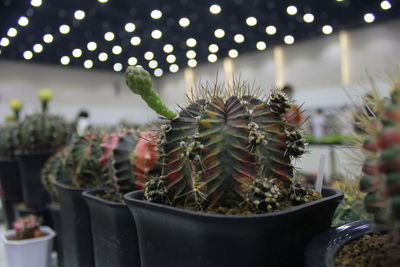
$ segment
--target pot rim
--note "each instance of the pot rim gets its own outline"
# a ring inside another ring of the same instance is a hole
[[[14,154],[15,156],[15,157],[27,155],[38,155],[49,154],[53,154],[58,150],[56,149],[47,149],[43,150],[36,150],[30,151],[20,150],[16,150]]]
[[[131,203],[142,208],[150,208],[154,210],[161,211],[168,211],[174,215],[183,216],[191,218],[201,219],[214,219],[216,220],[221,219],[244,220],[258,219],[273,218],[292,215],[300,212],[305,209],[315,209],[319,208],[318,206],[325,202],[336,201],[340,202],[343,197],[343,192],[335,188],[323,187],[323,192],[332,192],[332,195],[323,198],[309,203],[303,204],[281,211],[270,213],[257,214],[243,215],[233,215],[215,214],[198,212],[176,207],[146,201],[141,199],[143,195],[144,190],[139,190],[128,193],[124,195],[124,199],[127,204]]]
[[[92,201],[102,203],[110,207],[119,208],[124,208],[124,209],[128,206],[124,203],[115,202],[107,200],[106,200],[97,196],[96,195],[96,194],[101,192],[105,192],[106,189],[104,188],[95,188],[91,189],[88,189],[82,192],[82,196],[86,199],[90,201]]]
[[[71,182],[67,180],[61,181],[57,180],[52,183],[55,185],[55,186],[66,190],[73,191],[81,192],[86,190],[93,189],[91,188],[79,188],[71,186]]]
[[[39,229],[44,232],[46,233],[46,235],[40,237],[27,239],[21,240],[8,240],[6,237],[10,235],[15,233],[15,230],[13,229],[5,231],[2,235],[2,240],[4,244],[14,246],[18,246],[36,243],[53,239],[56,235],[56,232],[51,229],[50,227],[46,226],[40,226]]]
[[[12,162],[17,162],[17,160],[16,156],[5,157],[1,157],[0,155],[0,161],[1,163]]]

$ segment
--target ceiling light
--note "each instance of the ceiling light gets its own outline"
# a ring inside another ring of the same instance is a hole
[[[162,12],[159,10],[153,10],[150,15],[151,15],[151,18],[156,19],[160,19],[162,16]]]
[[[305,14],[304,13],[303,19],[306,23],[310,23],[314,21],[314,15],[313,15],[309,13]]]
[[[166,58],[166,61],[169,63],[173,63],[177,60],[176,59],[175,55],[170,54],[170,56],[169,54]]]
[[[33,48],[34,52],[39,53],[43,51],[43,46],[40,44],[37,44],[33,45]]]
[[[208,48],[208,50],[212,53],[216,53],[219,49],[218,45],[214,44],[210,44]]]
[[[89,51],[93,51],[97,49],[97,43],[92,41],[87,44],[87,48]]]
[[[289,45],[294,43],[295,40],[293,36],[291,35],[286,35],[284,38],[284,42]]]
[[[45,34],[43,37],[43,41],[46,43],[50,43],[53,42],[54,38],[52,34]]]
[[[137,62],[138,62],[136,57],[130,57],[128,60],[128,64],[132,66],[137,64]]]
[[[18,23],[20,26],[24,26],[23,27],[28,25],[29,23],[29,21],[27,17],[23,16],[21,16],[18,21]]]
[[[61,57],[60,61],[62,65],[68,65],[70,62],[70,58],[68,56],[65,56]]]
[[[233,58],[237,58],[239,54],[237,50],[235,49],[230,49],[228,53],[229,57]]]
[[[84,63],[84,67],[87,69],[89,69],[93,67],[93,61],[89,59],[87,60],[85,60]]]
[[[241,43],[244,42],[245,38],[242,34],[236,34],[234,37],[234,41],[237,43]]]
[[[135,36],[131,38],[130,43],[135,46],[139,45],[141,42],[141,38],[137,36]]]
[[[165,46],[164,44],[163,51],[166,53],[171,53],[173,50],[174,49],[172,45],[170,44],[166,44]]]
[[[157,77],[161,77],[163,74],[163,73],[162,69],[158,68],[154,71],[154,75]]]
[[[125,26],[125,31],[129,32],[133,32],[136,28],[135,24],[131,23],[127,23]]]
[[[104,39],[107,41],[112,41],[115,37],[115,36],[113,32],[108,32],[104,34]]]
[[[38,7],[42,5],[42,0],[31,0],[31,5],[35,7]]]
[[[33,53],[32,52],[28,50],[29,51],[25,51],[23,54],[23,57],[27,60],[28,60],[32,59],[33,55]]]
[[[118,55],[122,53],[122,47],[118,45],[114,45],[116,46],[113,46],[112,51],[113,54]]]
[[[386,1],[382,1],[380,5],[383,10],[387,10],[391,8],[391,4],[390,2],[385,0]]]
[[[210,13],[215,14],[219,14],[221,11],[221,7],[219,5],[215,4],[214,4],[210,6],[209,9]]]
[[[287,10],[286,10],[289,15],[293,15],[297,14],[297,10],[298,11],[296,6],[291,6],[287,7]]]
[[[222,29],[218,29],[214,31],[214,33],[215,37],[219,38],[223,38],[225,35],[225,31]]]
[[[209,54],[208,57],[208,61],[212,63],[216,62],[218,58],[215,54]]]
[[[256,48],[259,50],[265,50],[266,48],[266,43],[264,41],[260,41],[256,43]]]
[[[375,20],[375,16],[371,13],[368,13],[364,15],[364,18],[365,22],[370,23],[371,23]]]
[[[265,28],[266,33],[269,35],[274,35],[277,31],[276,27],[272,25],[268,26]]]
[[[108,54],[104,52],[103,52],[98,55],[98,59],[101,61],[106,61],[108,58]]]
[[[9,39],[5,37],[3,37],[2,39],[1,37],[0,44],[1,46],[5,47],[9,45],[10,43]]]
[[[109,1],[107,0],[98,0],[98,2],[103,3],[105,3]]]
[[[150,68],[154,69],[158,66],[158,62],[155,60],[151,60],[148,65],[149,65]]]
[[[13,28],[9,28],[8,32],[7,30],[7,35],[10,37],[15,37],[17,34],[18,32],[15,28],[11,27]]]
[[[84,19],[85,17],[85,12],[81,10],[76,10],[78,11],[75,11],[74,15],[75,19],[80,20]]]
[[[196,52],[193,50],[188,50],[186,53],[186,57],[190,59],[192,59],[196,57]]]
[[[59,28],[60,33],[64,34],[68,34],[70,32],[70,28],[69,26],[64,24],[65,25],[61,25]]]
[[[156,29],[157,30],[153,30],[151,34],[152,38],[155,39],[160,39],[162,36],[162,32],[160,30]]]
[[[324,25],[322,28],[322,32],[327,35],[331,34],[333,31],[333,30],[332,26],[328,25]]]
[[[144,57],[146,60],[150,60],[154,58],[154,53],[150,51],[146,51],[148,52],[145,52]]]
[[[172,66],[171,64],[169,68],[170,72],[176,73],[179,69],[179,66],[176,64],[172,64]]]
[[[72,55],[77,58],[79,58],[82,54],[82,50],[78,48],[77,48],[72,51]]]
[[[188,18],[184,17],[179,20],[179,24],[181,27],[185,27],[189,26],[190,22],[190,20]]]
[[[197,61],[195,59],[192,59],[188,60],[188,66],[192,68],[196,67],[197,65]]]
[[[192,38],[190,38],[186,40],[186,45],[189,47],[193,47],[197,45],[197,43],[196,39]]]
[[[248,17],[246,20],[246,24],[250,26],[255,26],[257,23],[257,19],[254,17]]]
[[[119,72],[121,71],[123,67],[121,63],[115,63],[113,66],[114,71]]]

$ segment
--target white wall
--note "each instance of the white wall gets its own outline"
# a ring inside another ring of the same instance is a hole
[[[52,66],[29,63],[0,60],[0,120],[9,113],[8,102],[11,98],[19,98],[25,103],[24,114],[39,109],[37,94],[38,89],[45,87],[53,89],[55,97],[51,105],[51,110],[72,119],[80,108],[89,109],[93,123],[114,123],[123,119],[136,122],[147,122],[158,117],[143,102],[139,97],[133,95],[125,86],[123,74],[119,73],[58,66]],[[285,81],[296,88],[295,98],[307,108],[314,108],[318,106],[338,106],[350,102],[343,89],[340,71],[340,48],[338,34],[298,42],[284,48],[284,71]],[[350,85],[345,87],[352,95],[365,93],[359,83],[366,83],[366,69],[375,77],[384,90],[388,90],[387,71],[398,68],[400,61],[400,19],[386,23],[373,25],[358,29],[349,32],[350,42],[349,49]],[[234,60],[235,76],[260,86],[267,92],[275,83],[276,69],[271,47],[264,51],[259,51],[242,55]],[[186,87],[183,70],[175,74],[168,74],[155,81],[155,85],[169,106],[173,107],[177,104],[183,104]],[[221,59],[217,63],[200,65],[194,69],[196,83],[208,81],[215,82],[217,73],[221,82],[225,76]]]

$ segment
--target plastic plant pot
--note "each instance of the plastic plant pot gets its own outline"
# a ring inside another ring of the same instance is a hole
[[[99,195],[103,194],[105,190],[99,189],[94,189],[83,192],[83,196],[89,208],[91,217],[93,242],[95,263],[95,267],[136,267],[140,266],[140,262],[136,226],[133,217],[128,208],[125,204],[113,202],[102,199]]]
[[[57,253],[57,255],[58,267],[63,267],[63,259],[62,238],[61,217],[61,213],[60,206],[56,204],[53,203],[48,205],[48,210],[50,214],[53,223],[53,227],[57,235],[55,239],[55,241],[54,248]]]
[[[137,191],[129,193],[124,196],[126,202],[135,219],[138,233],[140,255],[142,267],[188,267],[217,267],[224,266],[237,267],[294,266],[298,267],[304,265],[304,251],[306,245],[312,237],[330,228],[334,212],[343,197],[343,193],[337,189],[324,188],[322,192],[324,197],[319,200],[274,213],[251,215],[225,215],[201,213],[149,202],[143,200],[143,191]]]

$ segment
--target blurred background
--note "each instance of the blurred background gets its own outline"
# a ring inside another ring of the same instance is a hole
[[[35,0],[4,0],[0,5],[0,120],[10,113],[8,103],[13,97],[23,101],[22,116],[41,109],[36,93],[42,88],[50,88],[55,95],[49,110],[73,121],[83,109],[88,115],[87,122],[94,125],[115,124],[122,121],[130,123],[147,123],[157,119],[157,115],[147,107],[142,100],[127,89],[124,82],[124,72],[128,65],[139,65],[153,73],[157,90],[169,106],[176,107],[185,103],[185,95],[191,87],[207,82],[223,82],[232,83],[233,79],[245,80],[262,90],[266,94],[274,87],[289,87],[297,104],[305,109],[300,119],[311,143],[310,155],[301,161],[302,169],[309,172],[316,171],[320,153],[329,155],[327,174],[344,173],[353,167],[347,164],[345,140],[354,129],[353,110],[354,103],[359,103],[370,87],[370,76],[385,95],[390,89],[390,77],[399,70],[400,54],[400,3],[396,0],[303,0],[299,1],[279,0],[227,0],[221,1],[159,0],[97,0],[59,0],[55,1]]]

